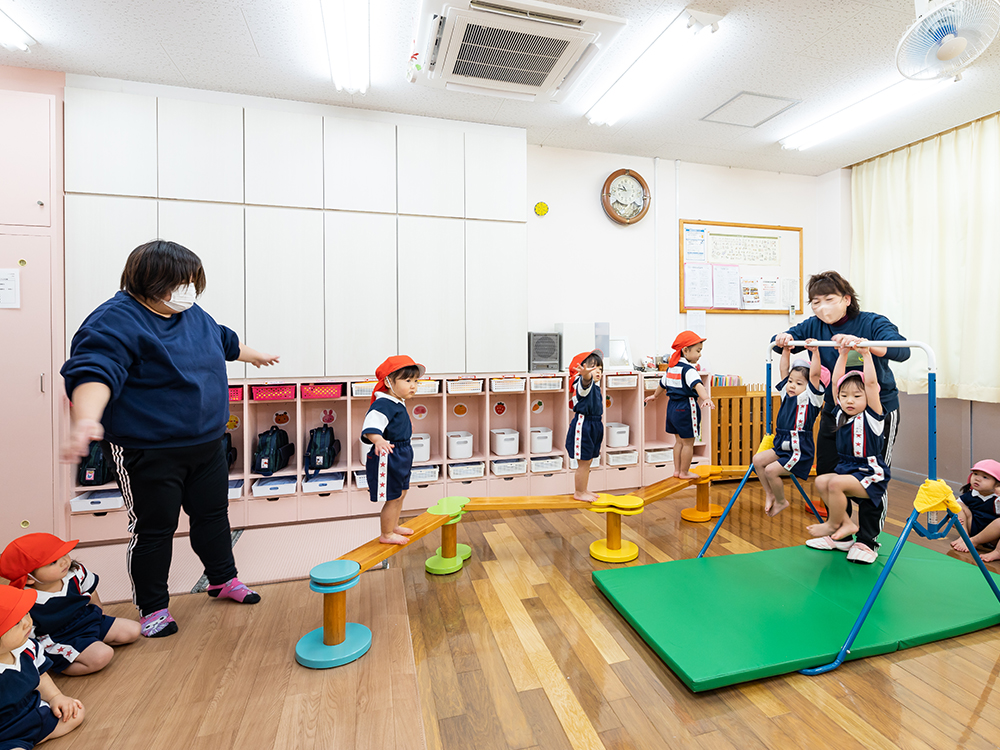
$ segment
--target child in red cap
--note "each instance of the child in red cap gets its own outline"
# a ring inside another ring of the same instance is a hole
[[[644,399],[644,405],[666,393],[668,397],[665,432],[677,436],[674,451],[675,477],[686,479],[697,478],[696,474],[690,472],[696,435],[700,432],[701,408],[715,408],[696,366],[702,355],[703,344],[706,339],[691,331],[685,331],[677,335],[672,345],[673,352],[668,362],[668,369],[662,377],[655,392]]]
[[[0,574],[11,581],[11,586],[20,589],[27,585],[34,589],[36,598],[31,610],[36,635],[40,636],[54,672],[74,676],[96,672],[108,664],[113,656],[112,646],[135,642],[140,634],[140,624],[132,620],[107,616],[101,610],[96,592],[99,577],[72,559],[68,553],[78,545],[78,540],[66,542],[49,533],[32,533],[11,541],[0,556]]]
[[[571,389],[569,403],[574,412],[574,416],[570,424],[566,440],[566,448],[571,458],[576,460],[574,499],[591,503],[599,497],[588,490],[591,461],[599,455],[604,436],[603,417],[604,402],[600,387],[603,370],[603,359],[599,350],[577,354],[571,362],[569,370]]]
[[[366,474],[371,502],[385,502],[381,512],[381,533],[379,541],[386,544],[405,545],[414,531],[398,524],[404,498],[409,486],[413,455],[411,446],[412,426],[404,401],[416,394],[418,380],[426,370],[407,355],[391,356],[376,369],[377,384],[373,391],[370,406],[362,427],[361,440],[373,446],[366,458]]]
[[[975,546],[998,541],[1000,537],[1000,462],[990,459],[977,462],[972,468],[966,484],[962,487],[959,502],[961,509],[960,520],[967,530]],[[965,553],[969,550],[960,536],[951,546],[958,551]],[[984,561],[1000,560],[1000,552],[994,551],[982,557]]]
[[[34,623],[29,613],[35,601],[35,593],[0,584],[0,746],[7,748],[31,748],[43,741],[64,735],[76,728],[84,719],[84,708],[81,701],[63,695],[46,672],[52,664],[37,642],[29,637]]]

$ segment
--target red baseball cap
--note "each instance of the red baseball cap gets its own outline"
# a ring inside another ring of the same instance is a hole
[[[376,369],[375,374],[378,381],[372,392],[371,403],[375,401],[377,392],[388,392],[388,388],[385,383],[386,378],[393,373],[403,368],[412,366],[419,368],[418,377],[422,377],[426,373],[426,368],[422,365],[417,363],[410,357],[406,355],[395,355],[389,357],[380,365]]]
[[[34,590],[24,590],[5,585],[0,585],[0,636],[4,635],[19,622],[30,610],[35,603],[37,594]]]
[[[0,555],[0,575],[10,580],[10,585],[15,588],[23,589],[27,581],[27,575],[38,568],[56,561],[76,547],[80,540],[75,540],[67,542],[54,535],[46,533],[32,533],[13,540]]]
[[[684,331],[677,335],[671,347],[674,351],[668,361],[668,366],[672,367],[677,364],[682,355],[682,350],[687,347],[692,346],[707,339],[700,336],[691,330]]]

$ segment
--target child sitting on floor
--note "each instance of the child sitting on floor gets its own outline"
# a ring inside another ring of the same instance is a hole
[[[37,642],[30,637],[33,624],[29,611],[35,603],[36,592],[0,584],[0,748],[31,748],[43,741],[64,735],[76,728],[84,719],[84,708],[81,701],[63,695],[46,672],[52,663]]]
[[[574,412],[568,431],[565,445],[570,458],[577,460],[574,482],[574,499],[586,502],[597,500],[598,496],[588,490],[591,461],[599,456],[604,436],[603,420],[604,402],[600,385],[603,369],[603,359],[599,350],[577,354],[571,362],[569,370],[571,393],[569,403]]]
[[[49,533],[32,533],[11,541],[0,556],[0,574],[11,581],[11,586],[19,589],[29,586],[36,592],[36,599],[31,611],[36,636],[42,637],[46,653],[51,660],[53,672],[74,676],[96,672],[108,664],[114,654],[112,646],[128,644],[137,640],[140,634],[140,624],[133,620],[106,616],[100,607],[96,592],[99,578],[69,556],[79,541],[66,542]]]
[[[822,474],[816,478],[816,487],[829,512],[827,522],[808,526],[807,530],[814,537],[826,539],[832,549],[837,541],[843,540],[857,532],[859,527],[851,518],[848,498],[872,502],[879,508],[884,503],[890,472],[881,455],[883,437],[884,417],[879,397],[880,389],[866,340],[853,340],[838,348],[839,354],[833,374],[835,383],[834,400],[838,407],[835,417],[838,425],[836,442],[839,458],[834,474]],[[852,370],[845,373],[848,352],[852,349],[858,351],[863,360],[863,371]],[[868,559],[852,559],[852,562],[871,564],[878,555],[872,552]]]
[[[973,545],[978,546],[996,542],[1000,537],[1000,468],[1000,462],[989,459],[977,462],[972,468],[966,485],[962,487],[959,502],[961,507],[960,520],[970,536]],[[969,551],[962,538],[958,537],[951,545],[956,551],[963,552]],[[988,556],[983,556],[983,560],[990,561],[1000,559],[1000,555],[995,551]]]
[[[753,459],[754,469],[765,491],[765,510],[768,516],[775,516],[790,505],[784,495],[783,476],[791,474],[803,480],[808,478],[813,465],[815,452],[812,430],[823,404],[825,388],[829,383],[830,375],[821,365],[815,341],[810,339],[805,345],[811,356],[810,360],[796,359],[790,363],[791,347],[783,347],[780,363],[781,382],[776,387],[782,399],[775,421],[774,448],[756,453]]]

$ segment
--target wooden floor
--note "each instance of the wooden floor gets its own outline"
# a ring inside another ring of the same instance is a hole
[[[122,648],[105,672],[84,678],[58,678],[63,691],[85,701],[89,718],[77,732],[45,745],[53,750],[149,747],[213,748],[450,749],[673,748],[998,748],[1000,739],[1000,627],[884,656],[848,663],[825,675],[811,678],[796,674],[693,695],[632,631],[591,583],[590,572],[604,566],[588,556],[589,543],[604,536],[603,515],[566,509],[549,513],[517,511],[467,513],[459,530],[459,541],[471,544],[474,553],[461,573],[443,577],[426,576],[422,563],[439,543],[435,533],[392,559],[393,568],[363,573],[360,585],[349,592],[349,619],[371,625],[376,637],[371,651],[356,664],[316,673],[293,664],[294,645],[299,636],[320,624],[320,597],[301,582],[261,586],[265,602],[251,607],[212,601],[201,595],[176,597],[170,609],[182,627],[179,635]],[[694,557],[710,528],[680,521],[679,510],[694,503],[693,489],[647,507],[643,514],[624,519],[624,536],[640,545],[638,564]],[[807,517],[798,502],[774,520],[763,515],[761,491],[751,482],[715,542],[711,554],[736,554],[803,543]],[[893,482],[887,531],[898,534],[911,506],[916,487]],[[713,501],[724,505],[736,484],[714,485]],[[714,648],[712,622],[705,622],[706,648]],[[130,605],[112,605],[111,614],[129,615]],[[948,543],[919,541],[944,552]],[[983,597],[993,596],[984,581]]]

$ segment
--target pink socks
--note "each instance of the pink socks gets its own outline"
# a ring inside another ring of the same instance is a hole
[[[211,585],[207,587],[207,592],[209,596],[222,599],[231,599],[240,603],[253,604],[258,603],[261,598],[259,594],[251,590],[244,584],[234,577],[222,585]]]
[[[178,626],[165,607],[148,615],[140,617],[141,633],[142,636],[151,638],[168,636],[178,632]]]

